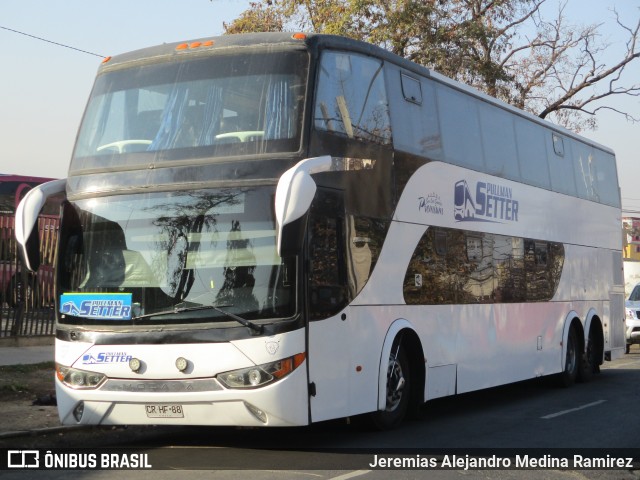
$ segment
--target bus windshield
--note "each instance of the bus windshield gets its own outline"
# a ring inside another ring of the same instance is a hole
[[[252,320],[271,319],[289,317],[295,312],[295,267],[284,263],[276,253],[275,240],[275,223],[272,211],[273,187],[162,192],[96,198],[67,203],[64,208],[59,259],[58,291],[63,297],[76,294],[106,298],[114,294],[131,295],[131,316],[118,321],[93,318],[62,309],[61,323],[156,324],[230,321],[223,314],[227,312]]]
[[[174,56],[169,61],[134,63],[127,67],[104,71],[97,77],[80,129],[70,171],[126,165],[130,166],[165,161],[188,161],[193,159],[299,151],[308,57],[305,51],[270,53],[254,52],[233,55],[227,54],[197,58]]]

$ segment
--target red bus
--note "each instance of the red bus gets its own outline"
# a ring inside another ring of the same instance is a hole
[[[0,214],[4,215],[9,214],[15,214],[15,210],[20,201],[26,194],[30,190],[35,186],[53,180],[52,178],[46,178],[40,177],[5,174],[0,174]],[[57,209],[51,205],[56,211],[43,211],[43,213],[57,215]]]
[[[41,240],[41,253],[42,261],[36,277],[29,276],[25,287],[21,274],[20,261],[17,252],[14,233],[15,210],[22,199],[33,187],[54,179],[31,176],[0,174],[0,300],[14,307],[21,301],[22,296],[26,294],[27,302],[33,306],[37,296],[39,304],[47,304],[53,301],[53,284],[52,280],[53,264],[53,257],[55,249],[56,233],[58,227],[60,201],[47,202],[40,216],[39,225]]]

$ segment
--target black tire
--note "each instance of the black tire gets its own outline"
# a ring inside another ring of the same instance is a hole
[[[560,387],[569,387],[575,383],[578,373],[580,365],[580,358],[578,336],[574,327],[570,327],[567,340],[567,346],[563,372],[559,374],[558,378]]]
[[[386,405],[384,410],[377,411],[370,414],[371,421],[374,427],[380,430],[387,430],[399,426],[405,417],[409,406],[411,395],[411,383],[409,362],[404,348],[400,345],[394,344],[391,351],[388,364],[386,393]]]
[[[630,353],[630,349],[631,345],[630,344],[626,344],[625,351],[626,354],[629,354]]]
[[[587,344],[585,351],[583,352],[578,373],[578,382],[589,382],[599,370],[599,355],[601,355],[600,348],[600,343],[597,339],[593,328],[590,328]]]

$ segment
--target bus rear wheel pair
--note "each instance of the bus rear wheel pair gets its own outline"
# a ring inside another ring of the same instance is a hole
[[[570,327],[567,340],[567,345],[563,372],[559,374],[558,378],[560,386],[567,387],[573,385],[576,381],[585,382],[589,381],[599,370],[599,359],[601,355],[602,345],[596,330],[592,324],[589,332],[586,349],[582,348],[579,338],[578,328],[574,326]]]

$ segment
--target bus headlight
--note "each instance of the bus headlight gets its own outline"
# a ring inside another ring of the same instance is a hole
[[[232,389],[240,388],[251,389],[265,386],[275,382],[285,377],[303,363],[306,357],[306,353],[300,353],[293,356],[278,361],[242,369],[222,373],[217,375],[217,379],[225,386]]]
[[[106,378],[104,374],[76,369],[74,368],[66,367],[56,363],[56,375],[59,380],[67,386],[76,389],[94,389],[101,385]]]

